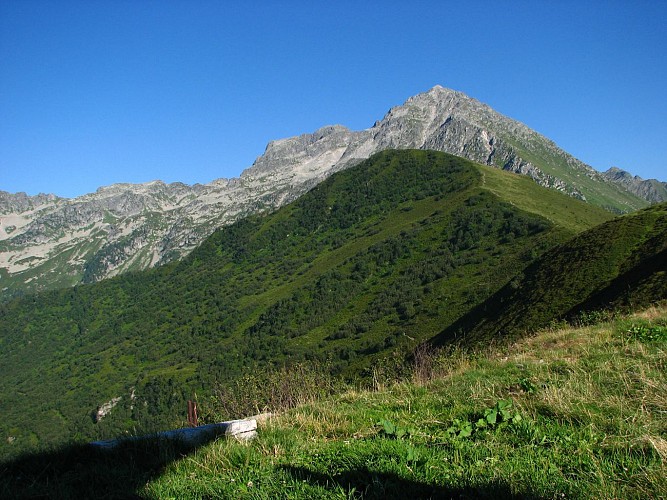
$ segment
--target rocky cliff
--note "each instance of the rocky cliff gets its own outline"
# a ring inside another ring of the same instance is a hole
[[[639,197],[645,199],[651,203],[659,203],[667,200],[667,183],[652,179],[645,180],[638,176],[634,176],[628,172],[617,167],[613,167],[602,174],[606,179],[623,187],[623,188]]]

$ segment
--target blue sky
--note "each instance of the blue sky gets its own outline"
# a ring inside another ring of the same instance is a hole
[[[663,152],[667,129],[667,29],[667,1],[557,1],[302,1],[90,1],[4,0],[0,2],[0,190],[33,194],[44,192],[73,197],[116,182],[179,181],[190,184],[237,176],[261,154],[270,140],[311,132],[326,124],[342,124],[356,130],[368,128],[390,108],[437,84],[462,91],[549,137],[567,151],[600,171],[616,165],[643,177],[667,180],[667,160]]]

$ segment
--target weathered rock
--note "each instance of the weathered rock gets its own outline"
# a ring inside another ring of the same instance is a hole
[[[221,436],[229,437],[244,441],[254,438],[257,433],[257,422],[253,419],[243,419],[204,425],[204,426],[184,428],[147,435],[134,437],[92,442],[90,445],[100,449],[111,450],[125,443],[129,442],[147,440],[155,440],[160,441],[164,440],[177,442],[182,445],[190,447],[198,446]]]
[[[601,175],[612,182],[619,184],[632,193],[653,203],[659,203],[667,200],[667,183],[652,179],[645,180],[638,176],[634,176],[628,172],[616,167],[612,167]]]
[[[123,398],[119,396],[111,399],[111,400],[98,407],[94,413],[93,418],[96,423],[100,421],[111,412],[111,411]]]

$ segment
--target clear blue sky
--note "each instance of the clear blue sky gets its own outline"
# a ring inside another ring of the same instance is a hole
[[[262,153],[268,141],[313,131],[326,124],[342,124],[356,130],[369,127],[392,107],[437,84],[465,92],[554,140],[559,146],[600,171],[615,165],[646,178],[667,179],[665,141],[667,134],[667,1],[650,1],[389,1],[133,1],[1,0],[0,5],[0,191],[50,192],[71,198],[115,182],[179,181],[204,183],[220,177],[236,177]]]

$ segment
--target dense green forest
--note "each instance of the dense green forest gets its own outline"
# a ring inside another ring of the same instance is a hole
[[[0,306],[0,413],[0,455],[5,456],[40,446],[144,432],[172,426],[185,415],[185,400],[205,394],[261,367],[277,367],[298,362],[315,362],[346,378],[362,376],[371,365],[394,353],[409,352],[418,344],[442,332],[474,308],[484,303],[544,254],[577,233],[611,219],[610,213],[538,186],[526,178],[484,167],[451,155],[427,151],[385,151],[353,168],[336,174],[293,203],[272,214],[252,216],[217,232],[185,260],[149,271],[12,301]],[[94,415],[99,406],[120,396],[116,406],[103,419]]]

